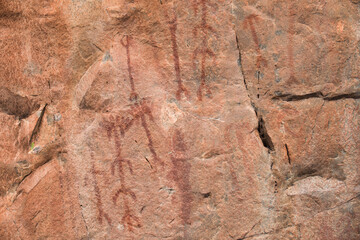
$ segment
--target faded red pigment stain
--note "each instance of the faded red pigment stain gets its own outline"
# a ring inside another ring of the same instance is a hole
[[[237,175],[235,171],[236,168],[235,167],[232,161],[231,160],[227,162],[230,166],[230,174],[232,186],[234,187],[234,191],[233,191],[236,195],[239,194],[241,189],[239,185],[239,181],[237,177]]]
[[[288,54],[288,63],[290,71],[290,76],[288,80],[288,83],[297,83],[298,81],[295,76],[294,56],[294,45],[295,25],[295,16],[296,12],[295,5],[293,2],[291,2],[289,8],[289,20],[288,31],[288,48],[287,46]]]
[[[233,193],[237,194],[240,193],[240,189],[239,183],[235,169],[236,169],[231,159],[230,161],[229,159],[228,163],[230,167],[230,172],[231,182],[234,189]],[[234,142],[231,136],[231,133],[233,133],[233,126],[231,125],[229,125],[225,127],[225,132],[224,130],[225,136],[225,141],[226,145],[232,145]]]
[[[187,148],[184,142],[184,138],[182,133],[180,130],[176,130],[172,137],[172,157],[171,155],[172,166],[171,177],[177,185],[181,194],[181,217],[183,225],[187,225],[191,224],[190,218],[191,210],[191,205],[193,198],[191,193],[191,189],[190,176],[191,165],[188,158],[186,154]]]
[[[189,94],[182,81],[181,74],[180,60],[179,55],[176,31],[177,33],[177,24],[178,26],[176,12],[174,9],[173,12],[174,17],[168,22],[169,26],[171,39],[172,47],[174,62],[174,68],[176,76],[176,81],[178,85],[178,90],[177,88],[176,96],[177,100],[181,100],[181,94],[183,94],[184,93],[187,98],[189,98]],[[165,14],[168,19],[170,19],[170,18],[167,13]]]
[[[153,139],[152,135],[149,129],[147,121],[146,116],[152,121],[154,121],[152,113],[150,108],[147,103],[145,99],[143,99],[132,105],[129,110],[122,114],[122,117],[118,116],[115,117],[110,115],[109,120],[104,120],[103,126],[107,129],[108,138],[112,135],[112,129],[116,129],[120,131],[121,135],[124,136],[127,131],[133,126],[136,120],[140,120],[141,125],[146,135],[148,142],[148,147],[153,157],[154,161],[162,165],[165,163],[159,158],[154,146]],[[125,118],[124,115],[129,115]]]
[[[123,158],[121,155],[122,148],[120,135],[121,131],[118,131],[119,126],[118,122],[104,121],[103,125],[104,125],[107,131],[109,139],[113,136],[116,152],[116,156],[111,166],[111,172],[113,176],[116,176],[116,167],[118,171],[118,176],[120,180],[120,186],[113,195],[112,199],[114,205],[117,205],[117,201],[120,195],[122,196],[122,200],[124,209],[125,209],[124,214],[122,218],[122,222],[124,226],[126,226],[129,231],[133,231],[134,227],[141,227],[141,224],[138,218],[134,214],[132,210],[130,209],[129,202],[128,198],[131,198],[133,204],[136,200],[136,194],[130,190],[126,185],[127,185],[126,181],[124,168],[124,164],[127,164],[131,175],[133,172],[131,162],[128,160]]]
[[[146,114],[149,117],[151,121],[153,121],[153,117],[151,111],[151,110],[146,103],[147,102],[143,99],[139,100],[138,98],[138,94],[136,93],[134,79],[132,73],[131,58],[130,51],[130,47],[131,43],[130,42],[131,38],[128,36],[126,36],[126,43],[125,43],[121,40],[122,45],[126,48],[127,58],[128,69],[128,73],[132,91],[129,98],[130,100],[134,100],[136,101],[131,108],[131,114],[134,118],[133,119],[140,117],[141,121],[141,124],[146,134],[148,141],[148,146],[153,156],[153,159],[157,162],[163,164],[161,160],[158,156],[155,150],[151,133],[148,127],[147,121],[145,117]],[[132,122],[129,122],[129,128],[132,124]],[[122,134],[124,134],[124,130],[122,130]]]
[[[132,69],[130,53],[130,43],[131,37],[127,36],[125,36],[126,42],[123,41],[123,39],[121,39],[121,44],[125,47],[127,56],[128,75],[129,77],[130,85],[131,89],[130,100],[135,100],[138,98],[138,94],[136,93],[135,88],[134,79],[132,73]]]
[[[251,150],[250,152],[248,148],[244,147],[248,145],[252,146],[256,146],[258,143],[258,137],[253,134],[253,135],[248,136],[244,136],[243,132],[239,129],[249,129],[248,124],[245,125],[241,124],[238,129],[235,130],[237,139],[238,147],[241,150],[242,156],[252,156]],[[246,158],[242,157],[241,160],[243,160],[243,164],[242,165],[244,168],[247,179],[249,183],[249,186],[255,187],[256,185],[256,181],[254,180],[254,176],[256,176],[255,166],[253,160],[254,159],[250,157],[246,157]]]
[[[257,58],[256,65],[258,69],[262,66],[266,67],[267,66],[267,62],[262,56],[261,52],[259,39],[256,32],[254,23],[258,21],[259,18],[260,17],[254,14],[250,14],[252,15],[247,16],[244,21],[244,28],[247,29],[249,28],[252,36],[253,42],[254,40],[255,47],[257,54]]]
[[[104,223],[103,222],[103,219],[105,219],[111,227],[111,225],[112,221],[107,213],[104,212],[103,207],[101,191],[98,185],[97,179],[97,175],[101,174],[101,172],[97,171],[95,168],[95,164],[93,163],[92,167],[91,172],[93,176],[93,183],[96,200],[96,205],[98,214],[97,215],[97,219],[100,224]],[[93,159],[93,155],[92,153],[92,157]]]
[[[343,228],[342,232],[338,235],[342,236],[342,239],[355,239],[359,232],[357,231],[358,229],[358,225],[357,227],[354,223],[353,225],[354,219],[358,219],[355,211],[351,211],[347,210],[346,214],[338,220],[336,226],[343,226]],[[351,204],[351,201],[348,203]],[[356,201],[355,198],[354,201]]]
[[[127,56],[128,74],[131,87],[131,92],[128,100],[132,102],[130,105],[130,109],[118,115],[112,116],[111,114],[107,119],[103,119],[101,126],[106,130],[109,140],[113,139],[115,150],[116,148],[116,155],[114,160],[111,165],[111,174],[114,176],[118,175],[120,181],[120,185],[117,190],[113,193],[112,198],[113,204],[117,205],[120,198],[122,202],[122,207],[124,210],[124,214],[122,218],[122,223],[129,231],[133,231],[135,227],[139,229],[142,225],[140,219],[135,214],[131,207],[136,202],[137,198],[134,192],[127,186],[126,169],[133,175],[133,168],[130,160],[122,157],[122,140],[125,136],[126,132],[134,125],[136,121],[139,121],[146,135],[148,142],[148,147],[152,155],[154,161],[163,165],[162,161],[158,156],[154,146],[152,135],[147,122],[147,117],[150,121],[154,121],[153,116],[146,100],[144,99],[139,99],[139,95],[136,91],[134,79],[132,72],[130,48],[131,44],[131,37],[125,35],[125,42],[121,39],[121,44],[125,47]]]
[[[246,139],[242,133],[237,129],[247,129],[249,128],[248,124],[233,124],[235,125],[230,125],[225,128],[225,141],[230,144],[235,146],[240,149],[241,155],[242,156],[234,155],[227,162],[230,167],[229,171],[230,171],[231,184],[234,189],[230,192],[233,194],[241,201],[247,199],[249,195],[246,190],[244,191],[240,191],[248,188],[252,188],[256,186],[256,182],[254,181],[253,176],[255,176],[254,165],[253,161],[248,157],[243,156],[251,156],[251,154],[245,146],[250,143],[256,145],[256,138]],[[238,175],[239,171],[237,167],[234,163],[240,163],[240,162],[246,176],[247,182],[240,182]],[[244,195],[245,192],[248,195]]]
[[[326,220],[323,218],[321,218],[320,223],[319,230],[318,228],[319,233],[319,237],[320,235],[321,239],[331,240],[335,240],[339,239],[337,238],[335,229],[334,229],[327,224],[329,223],[327,223],[329,219],[327,217]]]
[[[256,66],[257,70],[256,74],[257,76],[257,96],[259,99],[260,95],[260,81],[261,67],[266,67],[267,65],[267,61],[263,57],[261,53],[260,44],[260,42],[255,29],[255,22],[257,22],[259,18],[260,17],[254,14],[250,14],[252,15],[247,16],[244,21],[243,24],[244,24],[244,28],[247,29],[249,28],[250,30],[257,54]]]
[[[132,73],[131,58],[130,50],[131,42],[131,37],[125,36],[126,40],[126,44],[122,39],[121,44],[126,48],[127,58],[128,70],[128,74],[131,87],[131,93],[129,99],[136,102],[132,104],[130,112],[129,112],[132,117],[131,119],[127,119],[123,122],[121,122],[120,129],[123,136],[125,131],[132,126],[134,120],[141,118],[141,124],[145,132],[147,137],[149,150],[152,154],[154,160],[159,163],[163,165],[163,163],[157,154],[154,147],[152,135],[149,129],[145,116],[148,116],[151,121],[154,120],[152,115],[151,110],[147,103],[145,99],[139,99],[138,93],[136,92],[134,80]]]
[[[202,101],[203,90],[205,87],[206,95],[210,97],[212,93],[210,88],[208,84],[206,84],[206,60],[208,56],[213,58],[213,64],[215,61],[215,53],[209,48],[207,43],[209,31],[215,33],[215,30],[208,24],[207,19],[208,9],[207,5],[209,0],[195,0],[194,7],[195,14],[199,13],[198,12],[198,8],[201,7],[201,23],[193,29],[194,36],[197,36],[200,29],[202,39],[202,43],[199,47],[194,50],[193,57],[194,63],[200,54],[200,66],[201,70],[200,79],[200,84],[197,93],[198,101]]]
[[[73,206],[74,201],[78,202],[80,200],[70,193],[72,193],[72,191],[71,187],[74,186],[73,182],[68,170],[65,168],[60,168],[60,166],[58,166],[58,171],[59,181],[61,189],[61,194],[63,197],[63,205],[66,206]],[[77,220],[77,211],[69,211],[68,214],[70,215],[71,221],[71,226],[80,226],[79,222],[75,221]],[[75,228],[73,228],[73,236],[77,235]],[[80,205],[78,208],[79,209]]]
[[[133,201],[136,201],[136,197],[135,193],[126,187],[124,168],[123,170],[123,163],[127,163],[129,169],[131,174],[133,173],[132,166],[130,161],[122,158],[121,153],[121,143],[119,134],[114,128],[114,136],[115,146],[117,151],[117,155],[115,160],[112,165],[112,174],[115,175],[115,171],[116,165],[118,169],[118,173],[120,180],[120,187],[115,193],[112,199],[115,206],[119,195],[122,194],[123,196],[123,205],[125,209],[124,214],[122,218],[122,222],[127,226],[129,231],[133,231],[133,227],[141,227],[141,225],[138,217],[135,216],[129,206],[128,199],[126,198],[131,197]]]

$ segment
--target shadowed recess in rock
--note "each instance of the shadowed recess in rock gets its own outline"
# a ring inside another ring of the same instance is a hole
[[[31,101],[26,97],[23,97],[10,91],[9,89],[4,87],[0,87],[0,111],[9,115],[13,115],[20,119],[26,118],[39,108],[39,104],[36,104]]]

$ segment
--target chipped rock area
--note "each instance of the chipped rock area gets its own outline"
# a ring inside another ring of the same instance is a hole
[[[232,239],[236,240],[295,239],[323,240],[336,239],[360,239],[360,2],[356,0],[191,0],[187,1],[171,0],[0,0],[0,206],[0,239]]]

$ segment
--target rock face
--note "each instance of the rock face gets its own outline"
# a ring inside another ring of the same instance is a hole
[[[0,239],[276,239],[360,239],[360,3],[355,0],[303,0],[299,1],[271,0],[133,0],[48,0],[0,0],[0,124]]]

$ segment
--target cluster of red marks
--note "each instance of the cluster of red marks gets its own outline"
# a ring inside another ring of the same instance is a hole
[[[121,139],[134,123],[137,119],[140,120],[142,126],[147,136],[149,149],[152,154],[155,161],[162,163],[155,150],[153,143],[152,136],[148,127],[145,115],[148,115],[151,120],[154,120],[150,109],[145,100],[142,100],[132,105],[131,109],[124,114],[128,116],[120,118],[119,116],[114,117],[110,115],[109,120],[103,120],[102,126],[106,129],[109,140],[113,137],[116,151],[116,157],[111,166],[111,172],[114,177],[116,174],[116,168],[120,182],[120,186],[113,195],[112,199],[115,206],[120,195],[122,195],[123,204],[125,210],[123,218],[123,222],[127,227],[129,231],[133,231],[133,227],[142,227],[139,218],[132,214],[128,200],[128,196],[134,201],[136,201],[136,194],[126,186],[126,182],[124,168],[124,164],[126,164],[131,174],[133,174],[133,168],[130,160],[124,159],[121,155],[122,146]]]
[[[254,179],[255,174],[254,165],[253,159],[251,158],[252,154],[246,146],[247,145],[256,145],[258,140],[257,136],[244,136],[244,133],[239,129],[247,129],[250,127],[248,122],[244,124],[233,124],[226,126],[225,131],[225,142],[232,147],[237,147],[240,151],[238,152],[242,154],[235,154],[230,158],[228,160],[231,182],[233,189],[231,192],[239,201],[243,201],[245,199],[249,197],[247,192],[242,191],[243,189],[256,187],[256,182]],[[240,163],[243,171],[240,175],[239,170],[238,163]],[[241,180],[241,176],[246,177],[246,182]],[[246,196],[243,194],[247,194]]]
[[[148,143],[148,147],[152,155],[154,160],[162,165],[163,165],[163,161],[159,158],[156,152],[154,147],[152,135],[149,129],[147,121],[146,116],[152,121],[154,120],[152,115],[151,110],[146,101],[146,100],[142,99],[131,106],[130,110],[123,114],[128,116],[127,117],[121,116],[123,117],[117,116],[116,117],[110,116],[109,121],[105,119],[103,124],[107,131],[108,136],[110,139],[112,135],[115,130],[119,130],[123,137],[128,130],[133,126],[134,122],[139,119],[147,137]],[[116,132],[114,134],[118,133]]]
[[[208,31],[215,33],[214,29],[208,24],[207,20],[208,8],[207,3],[208,5],[208,0],[195,0],[194,6],[195,12],[197,15],[199,6],[201,7],[201,23],[193,29],[194,36],[198,36],[199,29],[202,35],[202,43],[199,47],[194,50],[193,57],[194,63],[198,56],[201,55],[200,63],[201,65],[201,70],[200,85],[197,92],[198,101],[202,101],[202,94],[204,88],[206,88],[206,94],[211,97],[211,91],[210,87],[206,83],[206,62],[207,56],[212,57],[215,63],[215,53],[209,48],[207,43],[208,37]]]
[[[115,116],[111,116],[107,119],[104,119],[101,125],[105,128],[109,139],[113,139],[116,151],[116,155],[115,159],[111,165],[111,172],[114,177],[117,174],[120,180],[120,186],[113,194],[112,198],[114,205],[116,205],[120,196],[123,202],[124,214],[122,218],[122,222],[130,232],[136,227],[141,227],[141,223],[139,218],[135,216],[132,209],[130,199],[134,202],[136,201],[136,195],[131,189],[127,187],[126,180],[125,163],[131,175],[133,172],[131,161],[122,157],[122,139],[127,131],[134,125],[135,121],[139,120],[143,129],[144,129],[148,142],[148,147],[155,161],[163,165],[163,163],[156,153],[154,146],[152,135],[149,129],[146,116],[152,121],[154,120],[149,106],[145,99],[139,99],[139,96],[136,91],[134,80],[132,73],[131,59],[130,56],[131,37],[125,35],[125,41],[121,40],[121,44],[126,48],[127,58],[128,72],[131,88],[129,99],[132,103],[129,110],[123,113],[121,118],[119,115]],[[95,190],[98,201],[98,207],[100,215],[110,220],[103,212],[101,203],[100,192],[97,187]]]
[[[131,209],[130,209],[127,197],[131,197],[133,201],[136,201],[136,197],[135,193],[126,187],[124,168],[123,170],[123,164],[127,162],[131,175],[133,172],[131,163],[129,160],[122,158],[121,153],[121,141],[118,132],[114,128],[114,136],[115,146],[117,151],[117,155],[115,160],[112,165],[111,169],[112,175],[116,176],[115,175],[115,171],[116,165],[118,168],[118,173],[120,180],[120,186],[118,190],[114,194],[112,199],[115,206],[117,204],[117,200],[120,194],[124,195],[123,196],[123,203],[125,210],[122,220],[123,224],[127,226],[129,231],[133,231],[133,227],[141,227],[140,219],[133,214]]]
[[[246,29],[250,28],[251,33],[255,46],[256,51],[258,56],[257,57],[256,65],[258,69],[262,66],[266,67],[267,66],[267,62],[262,56],[261,52],[259,39],[256,32],[254,22],[257,22],[259,18],[260,17],[254,14],[250,14],[250,15],[246,17],[243,24],[244,24],[244,28]]]
[[[190,179],[190,174],[191,164],[187,161],[189,160],[186,155],[187,148],[184,142],[184,138],[182,133],[180,130],[176,130],[172,138],[172,144],[173,152],[171,157],[172,165],[173,163],[173,168],[171,172],[171,177],[177,184],[179,189],[182,194],[181,199],[181,218],[184,224],[190,224],[191,204],[193,199],[192,199]]]
[[[126,40],[126,42],[123,41],[123,39],[121,39],[121,44],[126,48],[127,58],[128,72],[130,83],[131,89],[130,100],[135,100],[138,98],[138,94],[136,93],[135,88],[134,79],[132,73],[132,69],[130,53],[130,43],[131,37],[127,36],[125,36]]]
[[[170,33],[172,45],[173,54],[174,62],[174,68],[176,76],[176,81],[178,85],[178,90],[177,88],[176,96],[177,100],[181,100],[181,94],[184,93],[187,98],[189,98],[189,94],[182,81],[181,74],[180,62],[178,48],[176,32],[177,32],[177,16],[175,10],[173,10],[174,17],[168,22],[169,24]],[[170,19],[170,17],[166,14],[165,14],[168,19]]]
[[[295,16],[296,12],[295,5],[293,2],[291,2],[289,8],[289,16],[288,35],[288,53],[289,63],[288,61],[290,72],[290,76],[288,82],[289,83],[296,83],[297,81],[296,77],[295,76],[294,57],[294,45],[295,25]]]
[[[102,174],[101,172],[95,169],[95,164],[93,163],[92,167],[91,172],[93,176],[93,183],[96,200],[96,204],[98,212],[97,219],[100,224],[104,223],[103,222],[104,217],[110,226],[112,222],[112,221],[106,212],[104,212],[100,188],[99,188],[96,175]],[[93,158],[93,153],[92,155],[92,160]]]
[[[228,163],[230,166],[230,173],[232,185],[233,185],[235,189],[234,191],[235,193],[239,193],[240,191],[240,187],[238,183],[239,183],[236,172],[234,164],[233,165],[232,161],[228,161]]]
[[[128,72],[129,78],[131,86],[131,93],[129,99],[135,101],[131,107],[130,114],[132,115],[132,119],[127,119],[124,124],[124,128],[120,129],[123,136],[127,129],[129,129],[135,119],[140,118],[142,126],[146,134],[148,141],[148,146],[153,156],[154,160],[163,164],[159,157],[158,157],[154,147],[151,133],[148,127],[147,121],[145,115],[149,117],[151,121],[153,121],[153,117],[150,109],[146,103],[144,99],[139,100],[139,97],[135,89],[134,79],[132,75],[131,57],[130,52],[130,48],[131,42],[130,44],[131,37],[126,36],[126,43],[121,39],[121,43],[126,49],[127,56]]]
[[[124,131],[130,127],[127,124],[131,123],[131,121],[119,122],[119,117],[110,117],[111,121],[104,120],[103,125],[106,128],[109,139],[113,137],[115,145],[116,153],[116,157],[111,166],[111,172],[114,177],[116,174],[116,167],[120,181],[120,185],[113,195],[112,199],[115,206],[117,203],[117,201],[120,195],[122,195],[123,205],[125,210],[122,223],[127,227],[129,231],[133,231],[133,227],[141,227],[141,224],[138,218],[134,216],[130,208],[128,198],[129,197],[134,201],[136,201],[136,197],[135,193],[130,190],[126,185],[126,181],[124,168],[124,164],[128,164],[127,165],[131,174],[133,173],[132,165],[130,161],[122,157],[121,154],[122,149],[121,136],[120,134]]]

